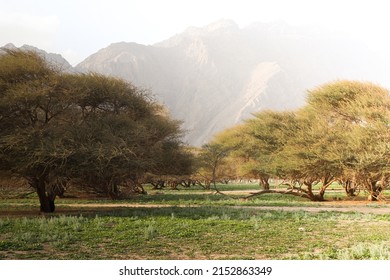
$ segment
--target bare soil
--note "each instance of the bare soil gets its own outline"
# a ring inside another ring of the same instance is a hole
[[[330,201],[328,202],[323,202],[318,206],[223,206],[239,209],[250,209],[262,211],[264,210],[279,211],[289,211],[293,212],[304,211],[312,213],[325,212],[353,212],[369,214],[390,214],[390,203],[383,201],[378,202],[358,201]],[[80,203],[76,204],[62,204],[58,205],[55,213],[49,214],[40,213],[39,210],[0,210],[0,217],[26,217],[58,215],[94,215],[100,212],[110,211],[122,208],[155,208],[178,207],[202,207],[198,205],[180,205],[158,204],[145,204],[117,203],[106,203],[102,204],[86,203],[85,204]]]

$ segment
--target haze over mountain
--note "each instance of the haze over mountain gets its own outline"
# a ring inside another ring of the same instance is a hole
[[[328,34],[322,30],[292,27],[284,23],[265,24],[257,23],[240,29],[233,21],[223,20],[201,28],[191,27],[167,40],[150,46],[141,45],[134,43],[115,43],[90,56],[75,68],[79,71],[92,71],[124,78],[140,86],[150,88],[157,98],[169,108],[173,116],[184,121],[184,128],[188,130],[186,141],[195,145],[201,145],[211,138],[213,134],[251,116],[252,113],[265,109],[283,110],[296,108],[304,104],[306,90],[332,80],[346,78],[350,79],[379,80],[372,68],[378,69],[379,56],[363,46],[340,35]],[[380,67],[386,68],[384,61]]]
[[[283,110],[294,109],[304,104],[306,91],[316,86],[338,79],[352,79],[367,80],[383,84],[390,72],[390,59],[371,51],[361,43],[338,34],[331,34],[320,29],[304,27],[299,28],[290,26],[282,22],[274,23],[257,23],[241,28],[231,20],[222,20],[200,28],[192,27],[162,42],[147,46],[134,43],[115,43],[93,54],[75,67],[76,71],[83,72],[91,71],[123,78],[139,86],[150,89],[157,100],[167,106],[174,118],[183,120],[183,127],[187,132],[185,140],[192,145],[201,145],[211,139],[214,134],[247,118],[253,113],[266,109]]]

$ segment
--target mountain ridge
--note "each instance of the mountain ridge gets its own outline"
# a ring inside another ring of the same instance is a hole
[[[183,121],[183,127],[187,132],[185,141],[192,145],[199,146],[209,141],[214,134],[226,128],[243,121],[254,113],[264,109],[281,110],[290,110],[298,108],[304,104],[307,90],[324,83],[339,79],[366,79],[374,81],[386,79],[386,73],[390,73],[390,61],[382,58],[379,54],[370,51],[358,42],[339,34],[332,34],[317,28],[294,27],[283,22],[269,23],[254,23],[241,28],[233,20],[221,20],[202,27],[189,27],[182,32],[152,45],[144,45],[133,42],[121,42],[113,43],[88,57],[72,69],[77,72],[95,72],[122,78],[140,87],[149,89],[157,100],[168,108],[174,118]]]
[[[31,51],[35,52],[39,54],[47,61],[62,71],[68,72],[69,71],[73,71],[73,67],[72,66],[66,59],[62,57],[62,55],[54,53],[49,53],[44,50],[38,48],[30,45],[25,44],[18,48],[14,44],[10,43],[9,43],[2,47],[2,49],[19,49],[25,51]],[[2,52],[1,48],[0,50],[0,54]]]
[[[160,102],[167,106],[174,117],[184,121],[184,128],[188,131],[186,139],[190,144],[198,146],[210,140],[211,136],[221,130],[237,123],[248,117],[253,113],[262,109],[284,109],[295,108],[303,104],[302,97],[296,97],[297,93],[292,93],[295,97],[289,99],[285,93],[275,99],[288,100],[288,106],[278,104],[272,96],[276,95],[270,89],[276,86],[267,84],[277,77],[283,81],[277,83],[288,84],[289,76],[282,68],[276,59],[265,59],[251,44],[247,34],[234,22],[230,20],[222,20],[203,27],[189,27],[183,32],[175,35],[161,42],[148,46],[131,43],[122,43],[123,48],[119,50],[117,45],[109,45],[111,55],[106,56],[107,49],[103,49],[75,67],[79,71],[94,71],[127,79],[140,86],[150,88]],[[132,61],[117,57],[131,57]],[[243,52],[248,55],[242,57]]]

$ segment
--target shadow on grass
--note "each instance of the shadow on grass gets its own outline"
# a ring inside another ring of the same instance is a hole
[[[131,204],[137,203],[142,204],[168,204],[173,206],[178,205],[206,205],[210,204],[227,206],[230,205],[251,205],[264,202],[267,203],[273,203],[282,204],[287,206],[292,203],[303,203],[307,204],[311,202],[308,200],[300,197],[278,194],[264,194],[248,200],[240,199],[246,196],[241,194],[233,195],[232,194],[226,195],[215,194],[211,192],[206,193],[200,193],[196,194],[192,193],[153,193],[146,195],[138,195],[129,198],[116,200],[111,200],[106,198],[93,200],[77,199],[59,199],[56,204],[58,205],[65,204],[103,204],[107,203],[112,204],[122,204],[126,203]]]
[[[100,207],[100,206],[88,208],[71,208],[58,206],[56,212],[52,213],[40,213],[39,210],[11,210],[6,212],[0,213],[0,219],[5,218],[46,218],[73,217],[94,218],[98,217],[105,218],[103,217],[122,218],[151,219],[160,217],[165,218],[182,218],[194,220],[211,218],[214,219],[244,219],[248,219],[254,216],[263,216],[270,217],[270,214],[280,216],[279,211],[261,211],[254,209],[238,209],[221,206],[196,206],[180,207],[176,206],[162,207]],[[282,216],[289,215],[286,211]]]
[[[168,203],[174,205],[182,204],[201,203],[206,202],[227,201],[232,199],[227,196],[218,195],[214,195],[209,193],[198,193],[200,194],[186,193],[153,193],[146,195],[136,195],[136,196],[124,199],[112,200],[108,199],[90,200],[87,201],[83,200],[74,200],[70,199],[66,200],[59,200],[59,203],[66,203],[70,202],[79,203],[110,203],[114,204],[131,203],[143,203],[164,204]]]
[[[373,215],[354,212],[347,212],[343,213],[335,211],[324,211],[313,213],[302,210],[295,211],[271,210],[266,210],[251,208],[235,208],[220,206],[190,206],[186,207],[171,206],[167,207],[118,207],[106,208],[102,207],[83,210],[73,210],[69,211],[65,209],[54,214],[46,215],[47,217],[58,216],[75,216],[87,218],[105,217],[118,218],[153,219],[154,218],[178,218],[196,220],[206,219],[225,220],[246,220],[250,219],[261,220],[279,220],[283,221],[292,220],[324,220],[328,219],[333,220],[346,219],[350,220],[371,219],[380,219],[389,220],[390,216],[386,215]]]

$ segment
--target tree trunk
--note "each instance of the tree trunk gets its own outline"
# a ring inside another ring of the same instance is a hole
[[[171,180],[169,181],[168,182],[168,183],[171,189],[174,190],[178,190],[177,187],[179,184],[177,180]]]
[[[194,182],[190,179],[183,179],[185,180],[181,180],[180,185],[181,185],[186,188],[190,188],[191,186]]]
[[[115,200],[119,198],[119,189],[117,185],[115,183],[111,182],[110,182],[107,187],[108,191],[108,196],[113,200]]]
[[[345,191],[348,197],[351,197],[356,196],[356,191],[357,189],[355,185],[354,181],[347,179],[349,180],[346,180],[343,184]]]
[[[316,195],[314,195],[312,200],[315,201],[325,201],[324,196],[325,192],[321,192],[321,191]]]
[[[261,186],[263,190],[269,190],[270,188],[269,181],[268,183],[269,177],[260,177],[260,186]]]
[[[382,186],[377,184],[377,181],[370,181],[369,185],[370,183],[369,189],[370,195],[368,196],[368,200],[371,201],[378,201],[379,197],[381,194],[383,190]]]
[[[165,186],[165,181],[163,180],[158,180],[154,182],[151,182],[151,186],[152,185],[154,190],[159,189],[163,189]]]
[[[315,201],[325,201],[324,197],[326,188],[327,186],[321,188],[318,194],[314,194],[313,191],[313,187],[314,181],[308,180],[306,180],[303,182],[306,187],[307,185],[307,193],[310,199],[310,200]]]
[[[317,201],[317,199],[315,195],[313,193],[312,188],[312,184],[314,184],[310,181],[306,181],[306,179],[303,183],[307,188],[307,194],[310,200],[315,201]]]
[[[324,197],[326,189],[333,183],[333,176],[325,176],[322,181],[322,185],[317,196],[316,194],[315,196],[317,200],[318,201],[325,201]]]
[[[45,180],[42,176],[38,178],[32,178],[29,180],[30,184],[36,191],[39,198],[40,204],[40,211],[46,213],[51,213],[55,211],[55,202],[54,204],[55,198],[55,194],[50,194],[46,192],[46,185]]]

